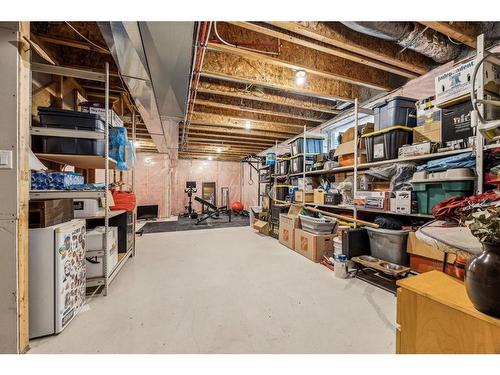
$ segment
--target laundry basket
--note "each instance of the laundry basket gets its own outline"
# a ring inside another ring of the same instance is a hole
[[[331,234],[336,228],[338,224],[337,220],[333,218],[325,217],[320,218],[316,218],[300,214],[299,213],[301,228],[305,231],[316,234]]]

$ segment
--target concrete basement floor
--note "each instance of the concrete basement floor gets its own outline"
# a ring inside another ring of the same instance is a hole
[[[356,279],[344,280],[336,278],[323,266],[312,262],[281,245],[274,239],[257,235],[247,227],[151,234],[137,238],[137,255],[126,264],[111,286],[107,297],[94,298],[83,312],[59,335],[31,341],[31,353],[395,353],[395,297],[389,293]]]

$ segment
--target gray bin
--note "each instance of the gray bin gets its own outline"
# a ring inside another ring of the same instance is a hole
[[[407,245],[408,231],[400,230],[391,230],[366,227],[370,243],[371,255],[382,260],[406,266],[409,265],[409,255],[406,251]]]
[[[316,218],[300,214],[299,213],[301,228],[306,231],[315,234],[325,234],[323,235],[331,234],[336,228],[338,224],[337,220],[334,218],[325,217],[321,218]]]
[[[401,126],[412,127],[416,126],[416,99],[398,96],[387,99],[382,103],[378,103],[374,108],[374,113],[375,131],[394,126]]]

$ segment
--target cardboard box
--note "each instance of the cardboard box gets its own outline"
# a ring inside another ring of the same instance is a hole
[[[316,204],[324,204],[324,199],[325,191],[322,189],[314,189],[313,194],[313,202]]]
[[[412,214],[412,191],[394,191],[391,197],[391,207],[390,209],[392,212],[404,214]]]
[[[299,224],[299,220],[298,216],[294,215],[284,214],[280,214],[279,231],[279,242],[289,248],[294,250],[295,238],[295,231]]]
[[[363,191],[359,190],[361,191],[357,191],[357,195],[354,199],[354,205],[363,207],[368,208],[386,210],[390,210],[390,191]]]
[[[298,253],[311,260],[315,262],[319,262],[323,259],[323,255],[328,257],[333,254],[333,242],[334,234],[326,235],[318,235],[307,232],[301,229],[295,229],[295,239],[294,250]]]
[[[416,143],[417,144],[403,146],[398,149],[398,158],[404,158],[416,156],[426,155],[431,153],[431,142],[427,141],[428,142]]]
[[[439,122],[435,122],[418,126],[413,129],[413,141],[416,143],[428,141],[436,143],[440,143],[442,138],[441,135],[441,126],[442,128],[441,119],[441,113]]]
[[[465,139],[473,136],[473,129],[471,126],[471,112],[473,108],[471,102],[467,100],[467,102],[456,104],[444,109],[442,113],[442,128],[441,132],[442,138],[442,142],[447,142]]]
[[[252,227],[260,233],[266,236],[269,236],[269,223],[261,220],[256,219]]]
[[[349,166],[354,165],[354,153],[350,154],[343,155],[338,157],[340,167],[341,166]],[[362,153],[361,154],[361,149],[358,155],[358,164],[362,164],[367,162],[367,158],[366,154]]]
[[[435,104],[442,108],[460,102],[470,94],[471,82],[476,61],[472,60],[455,67],[449,71],[435,77]],[[486,90],[499,95],[500,81],[500,69],[489,62],[485,61],[483,66],[484,74],[484,85]],[[476,86],[478,84],[476,79]]]
[[[343,133],[342,134],[342,143],[346,143],[354,140],[354,126],[353,126],[349,128]]]
[[[408,253],[435,260],[443,262],[444,258],[444,252],[440,250],[436,247],[425,242],[417,238],[415,232],[409,232],[408,236],[407,245],[407,253]],[[455,254],[449,254],[447,262],[451,264],[455,261]]]
[[[303,198],[303,194],[304,194],[301,190],[297,190],[295,193],[295,202],[303,202],[312,203],[314,200],[314,193],[305,193],[305,201]]]
[[[413,254],[410,254],[410,267],[412,271],[419,273],[423,273],[428,272],[433,270],[442,271],[443,267],[443,261],[440,261],[425,257]],[[447,263],[449,263],[446,268],[446,273],[455,277],[460,278],[459,276],[463,271],[454,266],[451,261]]]

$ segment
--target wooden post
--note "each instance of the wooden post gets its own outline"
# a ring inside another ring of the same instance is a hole
[[[29,130],[31,113],[30,102],[30,70],[29,66],[30,48],[22,37],[29,37],[30,22],[2,22],[0,26],[0,64],[2,71],[0,78],[0,105],[4,112],[0,119],[0,150],[11,152],[12,168],[0,169],[0,195],[3,201],[0,205],[0,243],[2,244],[0,254],[0,353],[20,353],[28,350],[29,336],[28,299],[28,212],[29,190]]]

